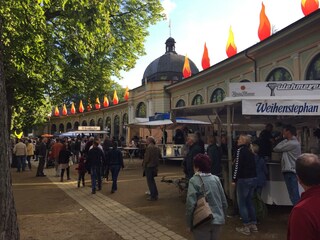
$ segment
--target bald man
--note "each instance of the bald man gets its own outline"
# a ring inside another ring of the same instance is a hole
[[[314,154],[306,153],[299,156],[296,162],[296,173],[300,184],[305,191],[302,193],[300,201],[298,202],[292,210],[290,215],[289,220],[287,235],[287,240],[299,240],[303,239],[314,240],[320,240],[320,160],[318,156]]]

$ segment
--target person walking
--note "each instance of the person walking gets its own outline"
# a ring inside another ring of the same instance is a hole
[[[220,232],[223,224],[225,224],[225,219],[226,213],[228,206],[226,198],[219,177],[211,174],[211,162],[208,156],[204,154],[198,153],[194,158],[194,169],[195,173],[189,182],[187,195],[186,202],[186,211],[187,223],[188,227],[192,232],[195,240],[207,240],[205,239],[215,240],[219,239]],[[193,215],[197,202],[198,198],[203,195],[203,189],[205,189],[207,197],[208,202],[213,214],[213,219],[209,222],[203,224],[193,229]]]
[[[213,136],[211,136],[208,138],[208,142],[209,144],[207,148],[207,153],[211,162],[211,172],[212,174],[217,176],[220,178],[222,178],[222,170],[221,161],[222,153],[221,148],[217,145],[216,140],[217,139]]]
[[[299,156],[296,161],[296,173],[300,184],[304,190],[299,201],[293,208],[290,214],[289,218],[287,234],[287,240],[299,240],[303,239],[310,240],[318,240],[320,237],[320,210],[319,206],[320,200],[320,160],[318,156],[314,154],[306,153]]]
[[[241,134],[238,139],[237,143],[238,149],[237,149],[232,178],[232,184],[236,186],[236,192],[239,210],[240,215],[243,223],[243,227],[237,227],[236,231],[245,235],[249,235],[253,232],[258,232],[256,214],[255,209],[252,198],[253,198],[254,191],[257,185],[257,181],[256,166],[253,152],[248,148],[251,142],[251,138],[247,135]]]
[[[100,149],[99,145],[99,141],[95,140],[97,141],[93,141],[93,143],[92,148],[88,151],[87,160],[90,167],[91,181],[92,190],[92,194],[96,194],[96,183],[98,183],[98,191],[100,191],[102,187],[101,168],[105,161],[105,157],[102,149]]]
[[[85,165],[85,159],[82,153],[81,154],[81,155],[79,159],[77,168],[76,169],[78,172],[78,189],[80,186],[81,181],[82,183],[83,188],[85,185],[85,175],[87,171]]]
[[[70,157],[72,156],[72,152],[69,150],[68,143],[64,143],[62,148],[60,152],[59,153],[59,157],[58,161],[60,170],[61,170],[60,177],[60,182],[63,182],[64,172],[66,171],[67,176],[67,180],[70,180],[70,166],[69,168]]]
[[[31,140],[32,139],[29,139],[26,144],[27,152],[27,161],[29,170],[31,170],[31,159],[34,155],[34,146]]]
[[[55,142],[51,147],[51,157],[53,158],[54,162],[55,169],[56,173],[56,177],[59,177],[60,175],[60,170],[62,169],[59,169],[59,156],[60,152],[63,148],[64,145],[62,144],[60,139],[58,137]]]
[[[296,205],[300,198],[298,183],[298,179],[297,179],[295,167],[296,167],[296,160],[301,153],[301,146],[300,142],[296,139],[296,128],[291,125],[286,125],[283,129],[283,137],[284,139],[273,148],[273,151],[282,153],[281,163],[282,171],[283,176],[286,184],[290,199],[293,205]]]
[[[143,165],[145,175],[147,180],[147,184],[150,192],[150,196],[146,199],[149,201],[154,201],[158,200],[158,191],[154,177],[157,176],[158,172],[159,161],[161,157],[161,152],[159,148],[155,145],[155,139],[151,136],[149,136],[146,141],[147,147],[146,146],[146,151],[144,156]]]
[[[26,145],[27,144],[23,143],[23,139],[20,138],[18,142],[19,143],[16,143],[13,149],[13,153],[15,156],[17,164],[17,172],[24,171],[25,171],[26,161],[27,150]]]
[[[107,163],[108,169],[110,169],[112,176],[112,186],[111,193],[114,193],[116,190],[117,192],[117,181],[119,173],[121,168],[123,169],[124,168],[124,164],[123,159],[122,152],[117,148],[118,146],[117,142],[113,142],[112,144],[113,146],[112,150],[108,152],[107,159]]]
[[[194,157],[199,153],[202,153],[202,150],[198,143],[197,144],[198,139],[195,134],[189,134],[187,138],[187,142],[186,143],[189,149],[184,159],[182,164],[184,169],[184,173],[185,173],[187,179],[189,179],[194,175],[193,162]]]
[[[47,144],[48,140],[47,138],[43,138],[39,146],[39,154],[38,156],[39,160],[39,164],[37,170],[36,177],[42,177],[46,176],[43,171],[44,169],[45,164],[46,160],[47,152]]]

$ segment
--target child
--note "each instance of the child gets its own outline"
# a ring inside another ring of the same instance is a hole
[[[85,163],[85,159],[82,153],[81,152],[81,156],[79,160],[78,167],[75,169],[78,170],[78,189],[80,186],[80,181],[82,181],[82,185],[84,188],[85,184],[85,174],[87,170],[86,171]]]

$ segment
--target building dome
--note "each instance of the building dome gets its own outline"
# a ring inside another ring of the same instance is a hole
[[[185,58],[185,56],[177,54],[175,51],[175,40],[171,37],[166,40],[166,50],[165,54],[160,57],[156,59],[148,65],[144,73],[142,81],[142,85],[145,84],[145,81],[149,82],[160,81],[166,81],[170,80],[175,81],[183,80],[183,76],[182,72]],[[198,73],[199,71],[195,64],[189,58],[189,64],[191,69],[192,75]]]

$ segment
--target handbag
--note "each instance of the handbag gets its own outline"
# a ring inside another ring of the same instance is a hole
[[[213,218],[213,214],[211,209],[208,203],[207,198],[206,192],[205,190],[204,183],[200,175],[198,175],[200,178],[202,183],[201,187],[202,191],[202,196],[199,197],[197,201],[195,209],[193,215],[193,228],[195,228],[199,226],[204,223],[211,221]]]

